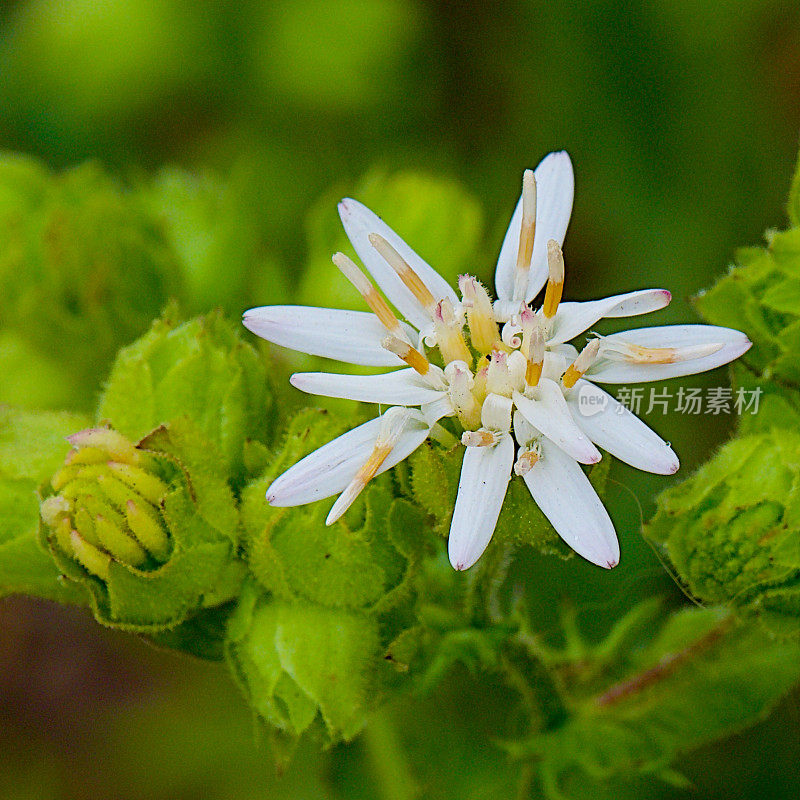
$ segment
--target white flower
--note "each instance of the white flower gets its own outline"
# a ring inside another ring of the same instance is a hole
[[[399,314],[399,318],[360,268],[340,252],[332,260],[359,291],[373,313],[294,306],[261,307],[245,312],[244,323],[253,333],[283,347],[352,364],[380,367],[407,366],[394,372],[365,376],[301,372],[291,377],[292,385],[306,392],[392,406],[383,415],[344,434],[295,464],[269,487],[266,499],[275,506],[294,506],[339,494],[326,522],[336,522],[372,478],[410,455],[425,439],[449,436],[439,423],[444,416],[456,419],[466,447],[449,537],[449,557],[455,569],[467,569],[479,559],[495,529],[512,471],[522,476],[533,497],[561,537],[585,559],[609,569],[619,561],[619,548],[613,524],[580,465],[600,461],[597,445],[637,468],[665,475],[677,471],[679,461],[668,444],[593,382],[617,383],[656,380],[708,370],[737,358],[751,345],[738,330],[698,325],[648,328],[592,339],[580,354],[569,342],[605,317],[628,317],[660,309],[669,303],[672,295],[664,289],[642,290],[590,302],[561,302],[565,271],[561,248],[572,209],[574,179],[569,155],[563,152],[549,154],[534,171],[525,170],[522,192],[500,252],[495,276],[498,298],[494,303],[478,280],[465,274],[459,280],[460,299],[446,281],[369,209],[349,198],[338,205],[344,228],[361,261]],[[535,312],[529,304],[545,288],[542,306]]]

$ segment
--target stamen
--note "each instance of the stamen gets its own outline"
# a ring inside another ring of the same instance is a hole
[[[388,331],[400,340],[408,340],[401,327],[399,321],[384,298],[380,295],[370,280],[356,264],[344,253],[338,252],[331,258],[334,263],[362,296],[369,307]]]
[[[541,458],[541,451],[537,442],[532,448],[519,451],[517,460],[514,465],[514,473],[522,477],[529,472]]]
[[[510,394],[509,389],[508,358],[507,354],[501,351],[493,350],[488,367],[487,380],[487,392],[491,394],[499,394],[503,395]]]
[[[401,340],[394,336],[387,336],[382,341],[382,347],[395,354],[421,375],[425,376],[430,369],[430,363],[424,355],[413,347],[406,341]]]
[[[610,360],[621,361],[638,364],[668,364],[697,359],[716,353],[725,345],[721,343],[713,343],[693,345],[677,348],[648,348],[618,339],[602,339],[602,355]]]
[[[537,386],[541,377],[546,347],[544,332],[538,319],[531,309],[526,306],[520,316],[523,332],[522,351],[527,363],[525,375],[525,383],[530,386]]]
[[[482,428],[481,429],[470,431],[465,431],[462,435],[461,442],[464,446],[481,447],[493,446],[499,439],[499,434],[493,432]]]
[[[447,365],[445,373],[449,386],[449,395],[460,421],[465,428],[474,428],[480,424],[480,406],[471,390],[474,385],[474,380],[466,364],[461,361],[454,361]]]
[[[523,210],[517,259],[513,297],[516,300],[524,300],[527,291],[530,267],[534,241],[536,217],[537,192],[535,179],[533,171],[529,169],[523,173],[523,185],[522,196]]]
[[[562,251],[557,241],[550,239],[547,245],[547,252],[549,275],[542,311],[544,315],[548,320],[554,317],[562,297],[565,274],[564,260]]]
[[[472,363],[472,356],[467,346],[461,331],[462,326],[456,318],[452,303],[446,298],[437,303],[434,318],[434,325],[436,341],[445,364],[458,360],[463,361],[469,365]]]
[[[567,369],[561,379],[563,386],[568,389],[573,387],[576,383],[596,360],[600,347],[600,339],[593,339],[584,348],[572,364]]]
[[[420,277],[387,240],[378,234],[372,233],[368,237],[371,244],[395,271],[405,285],[428,313],[433,315],[436,303],[435,299]]]
[[[487,292],[477,279],[467,275],[463,275],[458,278],[459,290],[461,291],[470,333],[471,342],[476,350],[481,353],[490,353],[499,337],[498,327],[494,315],[492,303]]]
[[[389,410],[383,415],[380,430],[372,452],[367,460],[358,471],[353,479],[338,498],[326,519],[326,525],[330,525],[337,521],[348,509],[376,474],[397,443],[410,417],[409,409],[397,407]]]

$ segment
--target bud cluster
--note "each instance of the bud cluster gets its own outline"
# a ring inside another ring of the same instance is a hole
[[[41,517],[50,530],[49,538],[61,553],[75,560],[91,574],[104,581],[108,581],[112,562],[140,571],[154,570],[167,561],[171,550],[171,537],[162,515],[162,504],[170,488],[159,475],[156,460],[112,429],[87,429],[68,438],[73,447],[67,457],[65,464],[52,478],[51,485],[54,494],[44,500],[41,507]]]

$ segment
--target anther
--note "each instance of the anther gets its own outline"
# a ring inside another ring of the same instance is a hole
[[[565,271],[563,255],[561,248],[556,240],[550,239],[547,244],[547,255],[549,274],[542,311],[544,315],[548,320],[552,319],[555,315],[562,296],[565,276]]]
[[[497,443],[499,437],[497,433],[481,428],[481,429],[470,431],[465,431],[462,435],[461,442],[464,446],[477,447],[484,447],[491,446]]]
[[[419,374],[423,376],[429,372],[431,364],[426,357],[407,342],[391,335],[384,338],[381,343],[383,348],[393,353],[415,370]]]
[[[523,173],[523,181],[522,200],[523,208],[513,296],[515,300],[524,299],[527,291],[530,267],[533,249],[536,219],[537,189],[533,171],[529,169]]]
[[[372,245],[384,259],[396,272],[404,284],[428,313],[433,315],[435,309],[436,301],[432,294],[419,276],[390,243],[383,237],[375,233],[371,233],[368,238]]]
[[[399,321],[385,300],[378,292],[370,280],[356,264],[344,253],[338,252],[331,257],[334,263],[362,296],[369,307],[388,331],[400,340],[408,340],[401,327]]]
[[[462,294],[472,345],[479,353],[490,353],[499,338],[499,333],[493,310],[491,299],[485,289],[476,278],[468,275],[461,275],[458,280],[459,288]]]
[[[514,465],[514,471],[516,475],[523,476],[529,472],[541,458],[541,454],[538,446],[534,445],[532,449],[521,450]]]
[[[454,408],[462,424],[466,428],[477,427],[480,423],[480,406],[473,393],[474,380],[466,363],[462,361],[455,361],[448,364],[445,369],[445,374],[448,384],[448,392]]]
[[[456,318],[452,303],[446,298],[437,303],[434,315],[434,329],[436,342],[445,364],[458,360],[463,361],[469,365],[472,361],[472,356],[467,346],[461,331],[462,325]]]
[[[600,347],[600,339],[593,339],[584,348],[572,364],[567,369],[561,379],[563,386],[568,389],[573,387],[575,384],[591,366],[597,358]]]

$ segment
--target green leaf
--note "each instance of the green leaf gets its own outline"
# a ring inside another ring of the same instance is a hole
[[[240,338],[238,329],[216,312],[180,325],[173,317],[174,311],[170,310],[163,318],[155,322],[147,334],[119,353],[99,405],[98,417],[111,421],[115,428],[131,439],[140,439],[158,427],[186,418],[218,454],[225,469],[231,472],[235,484],[244,476],[243,456],[245,443],[249,438],[270,442],[273,432],[268,429],[271,401],[264,363],[254,349]]]
[[[84,404],[92,395],[118,347],[142,333],[177,289],[175,262],[161,234],[133,197],[92,162],[59,174],[51,174],[36,160],[5,154],[0,157],[0,295],[4,298],[0,324],[45,360],[53,361],[67,372],[66,385],[82,387]],[[38,358],[29,367],[37,371],[37,381],[42,384],[52,370]],[[43,396],[45,404],[52,405],[64,392],[56,383],[52,397]]]
[[[295,508],[273,508],[265,500],[266,489],[278,475],[302,457],[345,430],[343,422],[323,412],[307,410],[298,414],[291,422],[281,448],[275,454],[264,475],[252,482],[243,492],[241,505],[247,557],[250,569],[264,588],[284,599],[298,599],[334,608],[386,609],[402,597],[401,585],[406,585],[425,542],[425,531],[421,516],[400,501],[393,501],[390,475],[380,476],[369,485],[346,515],[332,527],[324,524],[331,502],[325,500]]]
[[[571,699],[570,713],[563,723],[510,749],[520,757],[535,756],[546,797],[565,798],[570,782],[583,775],[590,781],[608,782],[627,778],[636,773],[651,774],[672,781],[675,774],[668,768],[679,755],[729,735],[763,718],[800,678],[800,642],[772,640],[759,626],[734,624],[729,616],[714,610],[687,609],[671,615],[656,636],[646,631],[640,649],[628,652],[626,674],[599,687],[590,695]]]

